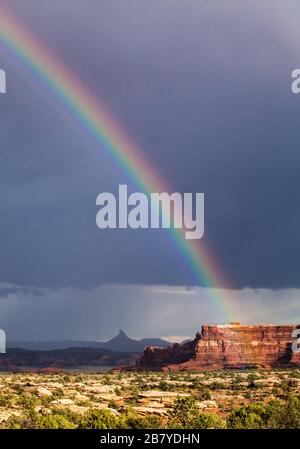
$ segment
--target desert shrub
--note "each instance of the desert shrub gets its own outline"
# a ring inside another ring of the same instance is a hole
[[[129,407],[125,413],[120,416],[119,420],[119,424],[120,428],[141,429],[159,429],[164,428],[164,424],[162,419],[160,416],[152,415],[148,415],[144,417],[139,417],[133,408]]]
[[[76,375],[74,379],[74,382],[76,382],[80,383],[84,381],[84,376],[82,375]]]
[[[119,428],[138,428],[137,425],[138,416],[136,412],[131,405],[127,406],[125,411],[119,416],[119,420],[118,424]]]
[[[85,429],[115,429],[119,428],[118,424],[118,418],[112,413],[108,410],[102,409],[100,410],[96,409],[92,409],[88,411],[88,412],[78,419],[78,427]]]
[[[21,416],[17,416],[13,415],[6,421],[4,427],[10,429],[32,429],[36,428],[36,419],[37,415],[34,411],[30,409],[30,410],[25,412],[25,414]]]
[[[73,429],[77,427],[77,422],[79,419],[79,415],[75,414],[75,413],[68,410],[58,410],[53,409],[52,413],[45,415],[41,415],[40,413],[36,413],[33,409],[29,409],[21,416],[11,416],[5,424],[4,428],[13,429]]]
[[[52,398],[55,399],[63,398],[64,396],[64,390],[61,388],[57,388],[52,394]]]
[[[207,400],[211,399],[211,395],[209,389],[209,388],[202,384],[201,379],[200,381],[199,377],[194,377],[196,378],[191,379],[191,388],[195,390],[196,390],[195,394],[198,400]]]
[[[164,426],[162,418],[160,416],[150,415],[142,418],[139,418],[137,423],[137,427],[134,428],[143,429],[160,429],[164,428]]]
[[[103,384],[106,385],[112,385],[112,382],[110,376],[107,374],[106,374],[103,379]]]
[[[189,429],[220,428],[224,427],[224,421],[216,415],[211,413],[204,413],[200,412],[197,406],[195,398],[190,396],[191,397],[178,397],[174,403],[173,410],[169,414],[168,424],[168,428],[177,429]]]
[[[234,409],[230,414],[227,421],[227,427],[235,429],[258,429],[275,427],[279,424],[277,419],[281,416],[282,410],[285,410],[286,405],[276,399],[272,401],[267,404],[256,403]]]
[[[231,382],[231,389],[235,391],[238,390],[242,389],[242,387],[241,383],[243,380],[243,378],[239,375],[238,375],[234,377]]]
[[[3,429],[3,428],[10,429],[20,429],[25,428],[25,422],[22,418],[18,417],[12,416],[4,423],[2,423],[0,428]],[[28,428],[27,426],[26,428]]]
[[[248,376],[247,381],[248,379],[248,388],[257,388],[257,383],[256,385],[255,381],[258,380],[258,376],[254,373],[250,373]]]
[[[281,388],[286,395],[289,395],[291,388],[289,384],[287,379],[283,379],[281,382]]]
[[[32,409],[38,404],[38,400],[35,396],[22,393],[18,398],[17,403],[17,404],[28,410],[28,409]]]
[[[267,427],[268,420],[270,419],[271,411],[269,407],[261,404],[252,404],[240,407],[233,410],[230,414],[227,420],[227,427],[235,429],[259,429]]]
[[[195,395],[198,400],[202,401],[206,400],[210,400],[211,398],[211,394],[208,388],[202,385],[201,384],[197,390],[196,389]]]
[[[71,380],[71,376],[67,375],[63,375],[61,379],[61,382],[65,384],[68,383],[70,383],[72,379]]]
[[[272,386],[271,393],[275,396],[276,396],[280,395],[280,391],[278,387],[274,386],[273,388]]]
[[[10,407],[13,403],[13,395],[9,394],[4,394],[0,396],[0,406],[3,407]]]
[[[61,414],[50,414],[45,416],[41,415],[38,416],[35,422],[35,428],[46,429],[73,429],[77,427],[75,423],[70,420],[65,416]]]
[[[269,420],[268,425],[269,428],[286,429],[300,429],[300,402],[299,398],[295,397],[289,397],[287,401],[284,404],[277,402],[277,404],[273,405],[272,413]]]
[[[225,383],[217,381],[215,381],[211,383],[210,388],[211,389],[213,390],[226,389],[227,387]]]
[[[175,401],[173,406],[173,410],[169,412],[168,427],[173,428],[190,428],[192,422],[198,415],[198,409],[195,398],[191,396],[187,397],[178,397]]]
[[[137,406],[139,401],[139,397],[136,395],[126,399],[125,402],[127,406],[133,406],[131,407]]]
[[[158,386],[161,391],[170,391],[171,389],[171,385],[165,380],[163,379],[160,381]]]
[[[217,429],[224,428],[226,424],[224,420],[220,417],[213,413],[203,412],[198,414],[198,416],[194,419],[192,424],[194,429]]]
[[[76,402],[77,405],[81,407],[89,407],[91,403],[91,401],[87,399],[82,399],[84,400],[80,400]],[[94,400],[94,402],[98,402],[96,401]]]
[[[41,405],[45,406],[49,406],[53,400],[53,395],[49,396],[51,395],[47,396],[45,395],[40,398],[40,401]]]
[[[15,393],[20,394],[22,394],[23,393],[25,389],[23,385],[19,384],[15,384],[13,385],[12,386],[13,390],[14,388]]]
[[[120,388],[118,387],[117,386],[114,390],[114,391],[117,396],[121,396],[122,394],[122,392]]]

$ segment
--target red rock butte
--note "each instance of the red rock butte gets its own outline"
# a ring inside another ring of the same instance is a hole
[[[139,360],[136,369],[189,370],[215,370],[219,369],[274,368],[300,366],[300,352],[293,352],[292,343],[297,338],[291,335],[295,329],[300,329],[300,325],[275,325],[271,324],[251,325],[242,325],[237,322],[224,325],[203,325],[201,331],[197,333],[195,339],[182,344],[175,344],[169,347],[163,348],[152,346],[145,347],[143,355]]]

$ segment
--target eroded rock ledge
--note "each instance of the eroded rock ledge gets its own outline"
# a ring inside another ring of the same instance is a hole
[[[142,356],[137,363],[137,369],[189,370],[241,369],[246,368],[268,368],[294,366],[300,366],[300,353],[292,351],[292,342],[296,339],[291,335],[295,329],[300,327],[300,325],[278,325],[268,324],[247,326],[236,323],[225,325],[203,325],[201,331],[197,333],[193,341],[175,345],[165,348],[150,346],[146,347]]]

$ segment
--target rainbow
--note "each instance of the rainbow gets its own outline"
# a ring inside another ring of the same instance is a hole
[[[146,193],[170,191],[163,183],[158,174],[145,155],[112,118],[105,107],[94,96],[83,83],[54,56],[48,48],[40,43],[12,13],[1,6],[0,27],[0,41],[8,51],[21,62],[33,75],[39,79],[42,83],[64,106],[93,136],[100,145],[122,168],[136,186]],[[230,309],[230,297],[224,292],[230,288],[224,276],[211,253],[200,240],[185,240],[183,230],[171,228],[170,233],[176,245],[195,275],[195,283],[207,288],[212,299],[218,310],[225,321],[229,321],[232,316]],[[222,285],[222,290],[217,286]]]

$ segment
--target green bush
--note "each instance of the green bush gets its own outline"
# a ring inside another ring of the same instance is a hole
[[[211,390],[215,390],[226,389],[227,387],[225,383],[217,381],[215,381],[211,383],[210,388]]]
[[[35,396],[22,393],[18,398],[17,404],[21,406],[27,410],[32,409],[36,406],[38,405],[38,400]]]
[[[119,428],[118,425],[118,418],[108,410],[102,409],[101,410],[95,409],[90,409],[86,414],[79,418],[78,428],[87,429],[115,429]]]
[[[152,415],[148,415],[144,417],[138,416],[136,412],[132,408],[128,408],[128,409],[124,415],[120,417],[119,421],[119,425],[125,428],[136,429],[160,429],[164,428],[163,420],[160,416]]]
[[[212,413],[202,412],[204,413],[199,413],[197,417],[193,420],[193,428],[196,429],[217,429],[224,428],[226,424],[224,420],[216,414]]]
[[[272,415],[270,418],[268,425],[269,428],[278,429],[300,429],[300,402],[299,398],[295,397],[289,397],[285,404],[281,404],[274,408]]]
[[[0,396],[0,406],[3,407],[9,407],[13,404],[14,400],[13,399],[13,395],[9,394],[5,394]]]
[[[48,414],[50,415],[42,416],[43,415],[38,416],[36,420],[36,424],[35,428],[46,429],[73,429],[77,427],[76,424],[71,421],[66,417],[64,415],[58,414]]]
[[[250,388],[257,388],[257,384],[255,382],[258,378],[258,376],[254,373],[250,373],[248,376],[248,383],[249,381],[248,386]]]
[[[225,423],[221,418],[214,414],[208,413],[201,413],[198,408],[196,402],[195,398],[190,396],[191,397],[178,397],[174,404],[173,410],[169,413],[168,428],[177,429],[195,429],[216,428],[220,428],[224,427]]]
[[[240,407],[233,410],[230,414],[227,420],[227,427],[234,429],[260,429],[265,427],[269,417],[268,411],[264,405],[258,404],[252,404],[246,406]]]
[[[276,400],[271,401],[270,403],[265,405],[256,403],[234,409],[230,414],[227,420],[227,428],[244,429],[278,428],[300,428],[300,404],[298,398],[292,398],[286,403]]]
[[[136,428],[143,429],[163,429],[164,427],[164,425],[161,417],[153,415],[148,415],[148,416],[141,418],[138,419]]]
[[[209,389],[210,388],[208,388],[202,384],[199,378],[194,378],[196,379],[192,379],[192,383],[191,387],[195,390],[195,394],[198,400],[202,401],[203,400],[207,400],[211,399],[211,395]]]
[[[167,381],[163,379],[163,380],[160,381],[158,386],[161,391],[169,391],[171,390],[171,386]]]
[[[203,386],[197,390],[196,395],[197,399],[201,401],[206,400],[210,400],[211,398],[211,394],[208,388]]]

